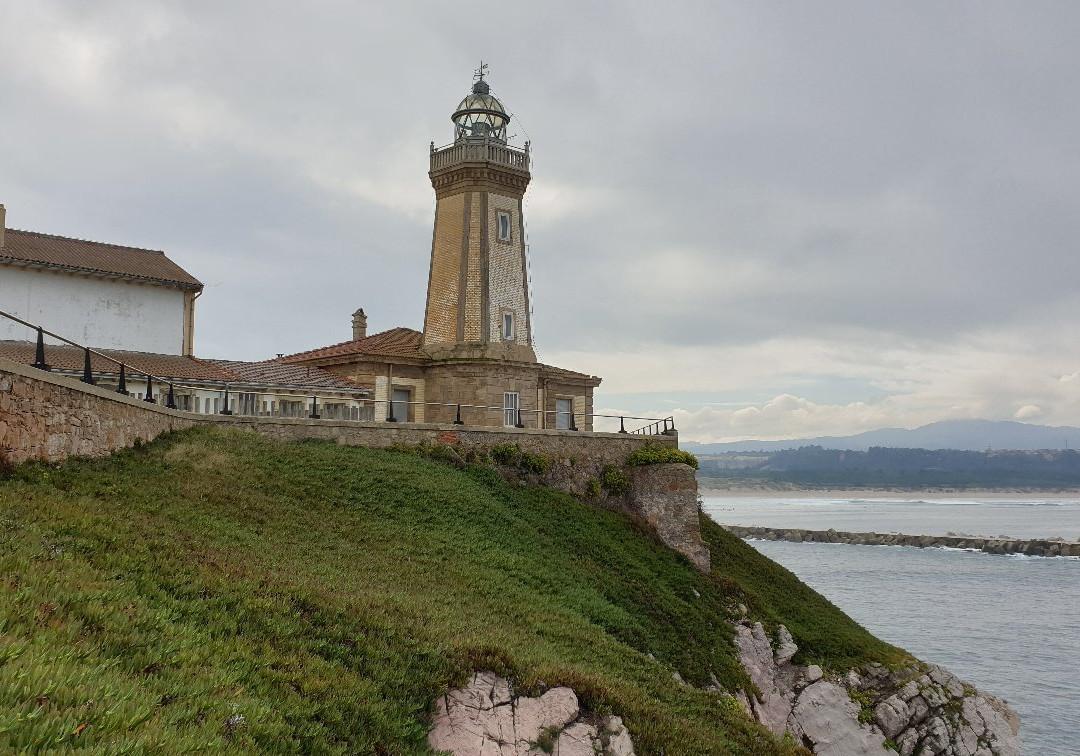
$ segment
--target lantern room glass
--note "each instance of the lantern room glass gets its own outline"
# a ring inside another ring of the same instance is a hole
[[[510,118],[499,100],[489,94],[474,91],[460,102],[452,118],[455,125],[455,140],[493,140],[502,143],[506,143],[506,126]]]

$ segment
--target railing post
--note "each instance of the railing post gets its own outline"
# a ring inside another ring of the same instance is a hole
[[[167,396],[166,407],[170,409],[177,409],[176,401],[175,400],[174,387],[172,383],[169,383],[169,388]]]
[[[520,429],[526,428],[522,420],[521,411],[518,407],[517,414],[517,421],[515,425],[516,428],[522,428]]]
[[[129,395],[126,384],[125,364],[121,362],[120,367],[119,381],[118,385],[117,392],[126,396]]]
[[[308,419],[320,419],[320,415],[317,410],[318,410],[317,403],[317,396],[313,395],[312,398],[311,412]]]
[[[152,376],[147,375],[147,387],[146,394],[144,398],[144,402],[154,403],[155,400],[153,394],[153,383]]]
[[[233,413],[229,408],[229,387],[226,383],[224,393],[224,407],[219,414],[224,415],[232,415]]]
[[[453,424],[458,425],[462,425],[464,424],[461,418],[461,405],[457,403],[456,410],[456,417]]]
[[[43,329],[39,326],[37,329],[37,338],[35,360],[31,367],[47,371],[52,370],[45,360],[45,354],[43,333]]]
[[[90,351],[88,347],[84,347],[84,364],[82,382],[92,385],[95,383],[92,372],[91,357]]]
[[[620,418],[620,429],[619,433],[623,433],[624,434],[628,432],[625,429],[624,423],[624,419],[621,415]]]
[[[388,413],[386,421],[389,422],[397,422],[397,419],[394,415],[394,410],[392,398],[387,400],[388,404]]]
[[[571,410],[570,415],[569,430],[574,431],[578,431],[578,427],[576,426],[575,413]]]

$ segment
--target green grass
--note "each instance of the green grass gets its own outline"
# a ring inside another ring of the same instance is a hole
[[[508,486],[485,467],[459,468],[413,455],[320,443],[279,444],[248,434],[196,428],[104,459],[18,467],[0,481],[0,750],[82,749],[101,753],[193,751],[359,753],[424,753],[433,700],[479,668],[510,675],[520,692],[570,684],[590,710],[621,714],[642,754],[750,754],[795,753],[711,694],[673,682],[672,672],[698,687],[715,675],[729,690],[749,684],[733,656],[728,618],[736,601],[744,601],[767,622],[784,621],[817,660],[840,663],[885,658],[897,652],[875,641],[801,583],[713,525],[706,530],[718,567],[707,577],[619,516],[546,489]],[[829,643],[823,635],[838,626],[846,633]],[[778,594],[762,584],[774,579],[786,586]],[[729,562],[764,565],[761,574]]]
[[[794,574],[750,547],[708,518],[702,516],[702,536],[711,550],[713,574],[721,585],[726,585],[732,595],[740,595],[753,616],[769,626],[785,624],[799,648],[794,660],[802,664],[818,664],[826,668],[839,671],[876,661],[894,667],[912,660],[907,653],[876,638],[797,578]]]

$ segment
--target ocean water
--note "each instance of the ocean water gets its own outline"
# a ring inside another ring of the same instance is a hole
[[[718,521],[727,524],[827,530],[831,528],[856,532],[896,532],[919,535],[946,535],[951,532],[960,535],[1033,539],[1059,537],[1072,541],[1080,541],[1080,499],[1030,498],[1003,499],[999,498],[809,498],[708,496],[704,498],[706,511]]]
[[[990,555],[979,552],[909,547],[751,541],[752,546],[782,564],[880,638],[906,649],[925,661],[940,664],[981,689],[1007,700],[1022,717],[1021,738],[1027,755],[1074,755],[1080,751],[1080,559]],[[1080,517],[1080,501],[1045,502],[992,500],[937,501],[817,499],[745,498],[707,497],[704,509],[720,523],[926,534],[956,532],[1017,537],[1061,537],[1077,540]]]

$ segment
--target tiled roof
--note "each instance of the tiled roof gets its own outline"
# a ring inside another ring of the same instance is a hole
[[[7,228],[4,234],[4,245],[0,250],[0,263],[11,263],[23,265],[37,265],[79,273],[150,281],[185,289],[202,289],[202,284],[172,261],[161,251],[143,249],[69,238]]]
[[[180,381],[186,380],[287,387],[324,388],[359,392],[365,389],[343,377],[316,367],[284,365],[276,361],[246,362],[219,360],[207,360],[186,356],[104,349],[95,349],[100,353],[121,361],[128,366],[129,376],[136,377],[144,371],[158,377]],[[82,371],[84,363],[84,350],[72,346],[46,345],[46,362],[56,371]],[[24,364],[32,364],[35,359],[35,344],[31,342],[0,341],[0,356]],[[118,364],[92,354],[91,365],[95,373],[116,375],[119,371]]]
[[[96,349],[96,351],[119,360],[138,371],[145,371],[164,378],[217,381],[229,380],[230,376],[215,365],[187,356],[104,349]],[[77,347],[46,344],[46,363],[57,370],[82,371],[84,362],[84,352]],[[32,364],[35,359],[35,344],[31,342],[11,341],[0,341],[0,356],[25,364]],[[92,354],[91,360],[92,368],[95,372],[114,374],[119,372],[118,364]]]
[[[298,363],[336,357],[363,356],[398,357],[421,359],[427,359],[428,355],[422,351],[422,333],[408,328],[399,327],[371,335],[365,338],[343,342],[329,346],[290,355],[280,359],[286,363]]]
[[[286,364],[276,360],[257,362],[245,362],[222,360],[206,360],[231,374],[241,381],[257,384],[286,385],[364,391],[368,389],[332,372],[316,367]]]

